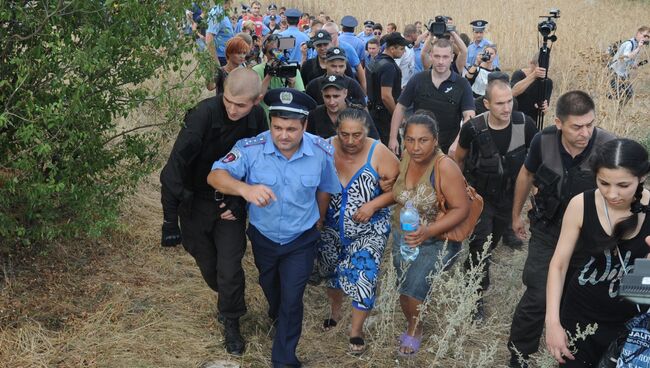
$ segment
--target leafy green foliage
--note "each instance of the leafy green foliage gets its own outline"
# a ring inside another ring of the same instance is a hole
[[[169,92],[180,85],[155,90],[143,82],[180,69],[190,61],[183,57],[193,46],[192,39],[183,35],[180,28],[188,2],[173,0],[140,1],[136,0],[0,1],[0,253],[10,251],[18,246],[41,244],[62,237],[99,234],[114,223],[121,199],[131,191],[139,180],[153,170],[158,146],[152,126],[161,124],[118,126],[117,122],[145,103],[164,104],[170,111],[170,121],[177,123],[184,103],[174,102]]]

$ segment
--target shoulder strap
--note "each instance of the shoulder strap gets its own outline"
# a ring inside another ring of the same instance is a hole
[[[508,152],[512,151],[520,147],[525,145],[525,116],[523,112],[517,112],[512,115],[512,120],[511,137],[508,149]]]
[[[439,170],[439,164],[441,160],[448,156],[442,152],[434,163],[434,167],[433,171],[435,179],[435,183],[434,188],[440,211],[446,212],[446,208],[445,204],[446,200],[442,192],[441,187],[441,176]]]
[[[370,165],[373,154],[378,142],[379,142],[378,140],[374,140],[374,141],[369,151],[367,158],[367,164]]]
[[[482,158],[486,158],[491,157],[498,153],[498,151],[492,139],[489,129],[487,121],[489,111],[488,111],[474,118],[472,122],[474,128],[477,134],[476,137],[479,147],[479,152]]]

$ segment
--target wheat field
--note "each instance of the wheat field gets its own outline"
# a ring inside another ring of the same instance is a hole
[[[159,244],[161,215],[158,173],[153,173],[124,205],[121,228],[102,239],[53,244],[49,254],[21,260],[17,265],[2,261],[3,278],[0,287],[0,367],[270,367],[271,341],[265,300],[259,286],[250,248],[245,255],[247,315],[242,319],[242,329],[247,342],[247,353],[240,359],[228,358],[222,346],[222,329],[215,319],[216,297],[205,285],[192,258],[180,248],[162,250]],[[587,90],[596,100],[598,125],[622,135],[642,139],[648,137],[650,102],[650,66],[640,69],[636,85],[637,94],[627,107],[617,115],[617,103],[606,99],[608,77],[602,59],[603,52],[612,41],[631,37],[639,26],[650,23],[650,1],[559,0],[554,2],[529,0],[482,2],[459,0],[452,2],[433,1],[383,2],[333,0],[328,2],[306,0],[281,2],[287,7],[294,6],[314,14],[323,11],[337,21],[346,14],[354,15],[362,22],[369,19],[383,23],[395,22],[399,30],[418,19],[424,22],[438,14],[453,16],[460,31],[469,33],[471,20],[484,19],[490,22],[486,37],[498,45],[503,70],[510,72],[524,66],[539,47],[537,30],[538,16],[546,14],[552,6],[561,10],[557,33],[559,40],[552,48],[550,76],[556,82],[552,102],[562,93],[574,89]],[[320,327],[328,312],[324,286],[308,286],[305,296],[305,317],[298,355],[308,367],[504,367],[508,357],[506,344],[512,312],[523,290],[520,279],[527,250],[515,250],[500,246],[494,257],[492,286],[486,293],[488,319],[482,324],[475,324],[470,318],[472,306],[477,297],[472,291],[476,281],[475,272],[465,276],[457,266],[447,274],[434,276],[434,285],[423,311],[425,333],[421,352],[413,359],[403,359],[396,356],[396,337],[403,331],[405,322],[398,305],[390,252],[386,252],[377,305],[366,325],[367,352],[359,358],[347,354],[349,312],[331,332],[322,332]],[[122,125],[145,124],[161,117],[162,112],[152,106],[145,106],[131,115]],[[553,367],[553,360],[543,352],[533,358],[532,367]],[[168,153],[176,132],[161,133],[160,144]],[[157,81],[150,81],[152,89],[158,86]],[[552,112],[545,121],[548,125],[553,117]],[[167,157],[160,155],[161,166]]]

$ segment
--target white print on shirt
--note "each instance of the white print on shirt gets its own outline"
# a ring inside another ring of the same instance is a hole
[[[587,284],[596,285],[596,284],[609,281],[609,294],[610,298],[615,298],[617,295],[620,279],[627,273],[621,268],[619,264],[612,266],[612,250],[605,250],[603,253],[605,256],[606,261],[605,268],[601,273],[593,264],[595,260],[593,255],[581,271],[578,280],[580,285],[583,286]],[[626,251],[624,259],[625,270],[629,273],[633,269],[633,265],[629,265],[631,256],[631,251]],[[591,272],[587,278],[586,275]]]

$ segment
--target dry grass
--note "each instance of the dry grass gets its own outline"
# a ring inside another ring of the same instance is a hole
[[[48,256],[19,261],[1,260],[2,274],[0,289],[0,367],[198,367],[215,360],[229,360],[244,367],[269,367],[271,342],[264,298],[256,280],[257,274],[250,249],[245,256],[248,313],[241,322],[249,349],[243,359],[233,360],[223,352],[221,329],[213,317],[216,297],[205,285],[191,257],[181,249],[162,249],[158,246],[161,217],[157,172],[144,182],[124,206],[122,229],[99,241],[80,240],[69,244],[54,244]],[[554,97],[570,89],[585,89],[596,98],[600,125],[624,135],[638,137],[647,136],[648,124],[644,119],[650,106],[650,66],[641,71],[637,97],[617,118],[615,103],[606,99],[606,75],[597,63],[601,51],[612,41],[630,36],[639,25],[647,21],[648,11],[642,2],[588,1],[559,1],[552,3],[529,0],[503,1],[495,6],[475,1],[396,3],[362,2],[305,0],[284,2],[314,12],[324,10],[339,20],[344,12],[386,23],[392,21],[400,26],[418,19],[425,20],[438,14],[452,15],[465,31],[470,20],[481,17],[490,21],[489,38],[498,44],[505,69],[510,71],[523,66],[537,47],[536,18],[553,5],[562,9],[562,17],[558,22],[559,41],[553,48],[551,75],[556,84]],[[503,366],[508,356],[505,346],[512,314],[522,290],[520,278],[526,251],[499,247],[494,258],[492,287],[486,294],[489,319],[481,326],[471,323],[472,285],[456,266],[447,274],[434,276],[434,287],[424,316],[425,336],[422,353],[415,359],[397,359],[395,338],[404,328],[405,322],[397,303],[394,272],[388,251],[385,259],[377,307],[367,323],[366,340],[370,348],[360,359],[347,354],[347,333],[349,313],[333,331],[324,334],[319,327],[329,310],[323,287],[308,287],[305,296],[306,308],[299,354],[309,367],[486,367]],[[158,121],[165,115],[156,107],[146,106],[135,113],[123,126]],[[535,365],[541,367],[551,366],[548,356],[540,356]],[[173,134],[161,135],[160,143],[169,149]]]

